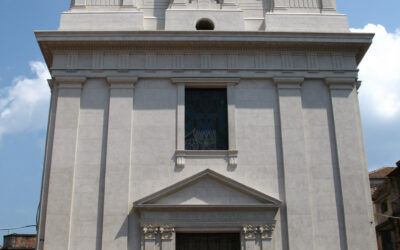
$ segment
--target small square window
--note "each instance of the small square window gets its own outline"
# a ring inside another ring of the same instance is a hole
[[[227,103],[227,92],[226,88],[185,88],[185,150],[228,150],[228,126]]]

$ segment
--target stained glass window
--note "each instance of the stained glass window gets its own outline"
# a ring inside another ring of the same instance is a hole
[[[222,89],[214,88],[210,89],[196,88],[187,88],[185,91],[185,149],[190,150],[228,150],[228,135],[227,112],[227,94],[226,89]]]

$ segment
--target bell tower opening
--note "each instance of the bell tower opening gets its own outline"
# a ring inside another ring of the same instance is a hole
[[[214,30],[214,24],[211,20],[207,19],[201,19],[197,22],[196,26],[196,30]]]

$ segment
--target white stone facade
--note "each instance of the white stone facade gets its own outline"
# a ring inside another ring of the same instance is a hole
[[[215,30],[228,31],[245,31],[310,32],[348,32],[347,16],[337,13],[335,0],[170,0],[76,0],[71,3],[71,9],[61,15],[60,30],[71,31],[107,31],[160,30],[196,30],[196,22],[203,18],[211,20],[215,26]]]
[[[63,14],[59,31],[44,31],[35,33],[53,77],[49,82],[52,92],[40,211],[38,249],[53,250],[122,250],[175,249],[177,232],[240,232],[242,250],[376,250],[375,233],[357,95],[357,66],[372,41],[372,34],[352,34],[347,31],[346,17],[336,13],[334,0],[312,1],[236,1],[213,2],[176,0],[172,2],[75,0],[70,10]],[[185,150],[185,88],[227,88],[228,150]],[[215,31],[195,31],[198,18],[212,19]],[[314,31],[309,33],[291,31]]]

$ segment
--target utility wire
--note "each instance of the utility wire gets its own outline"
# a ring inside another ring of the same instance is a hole
[[[0,231],[7,231],[26,228],[32,227],[36,227],[36,225],[27,225],[25,226],[16,227],[10,228],[0,228]]]

